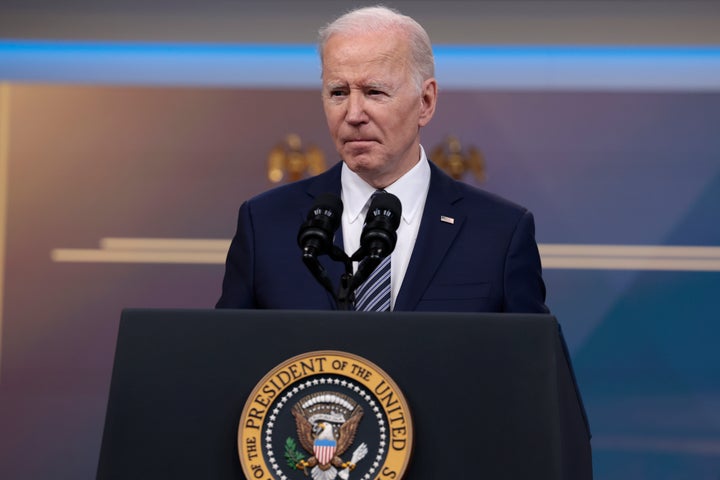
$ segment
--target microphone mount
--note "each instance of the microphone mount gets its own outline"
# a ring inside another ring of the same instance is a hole
[[[343,208],[342,202],[337,196],[328,193],[318,196],[298,234],[298,243],[303,251],[302,256],[303,261],[316,279],[334,298],[339,310],[354,310],[354,291],[368,278],[380,262],[394,251],[397,239],[396,231],[400,222],[402,207],[398,197],[384,191],[379,191],[372,197],[361,235],[360,248],[350,256],[333,243],[334,234],[339,227]],[[322,255],[328,255],[332,260],[342,262],[346,271],[340,277],[340,284],[336,294],[327,272],[318,259]],[[360,261],[357,272],[353,273],[353,264]]]

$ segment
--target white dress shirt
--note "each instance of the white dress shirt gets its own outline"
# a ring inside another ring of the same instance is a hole
[[[397,231],[397,243],[391,258],[391,310],[392,310],[410,260],[418,232],[430,183],[430,167],[424,149],[420,146],[421,155],[417,164],[408,172],[384,190],[398,197],[402,206],[402,218]],[[350,256],[360,247],[360,237],[371,198],[377,189],[366,183],[343,163],[341,175],[341,197],[344,208],[342,216],[342,232],[345,252]],[[357,270],[357,261],[353,267]]]

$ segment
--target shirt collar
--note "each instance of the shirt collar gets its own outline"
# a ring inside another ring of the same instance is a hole
[[[424,195],[420,192],[427,192],[429,185],[431,173],[426,154],[422,146],[420,146],[421,157],[418,163],[409,171],[392,184],[385,188],[386,191],[398,197],[402,206],[402,218],[405,223],[410,223],[418,215],[420,208],[424,203]],[[353,172],[343,163],[341,172],[342,198],[345,212],[350,223],[356,222],[367,205],[369,199],[376,189],[364,181],[360,176]]]

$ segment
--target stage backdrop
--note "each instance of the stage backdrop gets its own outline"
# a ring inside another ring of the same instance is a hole
[[[267,155],[291,133],[300,136],[302,147],[317,146],[329,166],[337,160],[326,129],[317,89],[302,87],[93,85],[18,82],[2,85],[0,131],[1,222],[5,230],[1,323],[0,380],[0,478],[93,478],[98,458],[119,317],[123,307],[212,307],[219,295],[225,251],[233,232],[240,202],[273,186],[267,176]],[[561,323],[567,338],[592,429],[596,478],[618,480],[690,478],[716,480],[720,474],[720,371],[718,305],[720,278],[720,134],[720,93],[711,90],[474,88],[441,89],[437,115],[421,136],[428,152],[454,135],[466,150],[475,147],[484,157],[485,180],[466,173],[464,180],[512,199],[534,211],[548,292],[548,304]]]

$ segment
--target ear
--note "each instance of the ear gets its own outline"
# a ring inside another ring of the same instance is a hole
[[[421,100],[419,120],[419,126],[423,127],[429,123],[434,114],[437,100],[437,83],[434,77],[423,81],[421,93]]]

